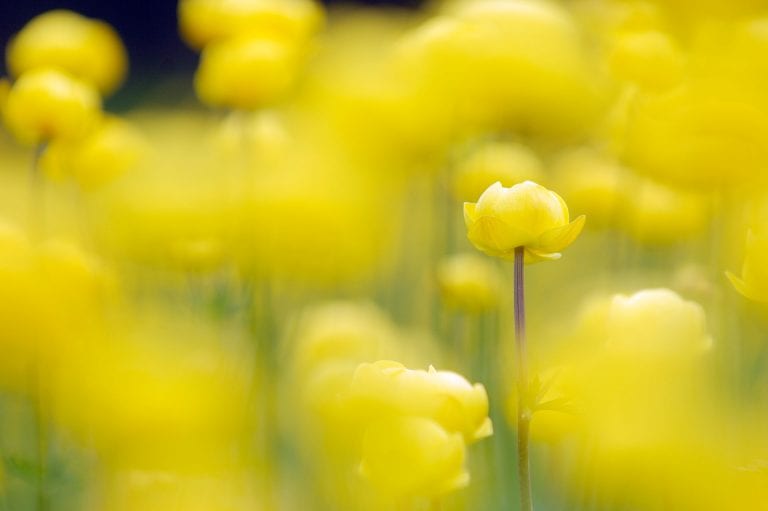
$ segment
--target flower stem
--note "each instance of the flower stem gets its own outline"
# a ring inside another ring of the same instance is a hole
[[[28,198],[28,225],[30,238],[36,241],[40,241],[43,236],[45,216],[44,194],[40,163],[41,158],[46,148],[46,143],[41,143],[34,150],[33,157],[28,176],[29,181],[28,186],[29,193]]]
[[[514,313],[515,335],[516,368],[518,399],[517,430],[517,443],[518,469],[521,511],[533,511],[530,472],[529,447],[529,434],[531,413],[528,401],[529,385],[527,361],[526,333],[525,324],[524,273],[524,247],[516,247],[514,259]]]

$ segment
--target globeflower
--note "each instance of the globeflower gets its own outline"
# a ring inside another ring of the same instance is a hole
[[[464,467],[465,445],[460,435],[456,433],[449,433],[436,422],[427,418],[409,417],[402,417],[374,423],[367,429],[363,442],[363,451],[360,473],[368,479],[381,491],[397,497],[427,496],[432,497],[466,486],[469,481],[469,475]]]
[[[198,96],[205,103],[212,106],[239,109],[256,109],[281,99],[293,85],[299,66],[298,52],[292,47],[281,40],[256,36],[239,36],[211,43],[204,49],[199,67],[195,77],[195,88]]]
[[[215,41],[245,34],[252,34],[276,36],[288,40],[303,41],[316,31],[322,23],[324,15],[320,6],[312,0],[181,0],[178,5],[179,28],[183,39],[193,48],[200,49]]]
[[[396,362],[383,360],[371,364],[367,363],[358,366],[350,386],[350,403],[353,409],[370,420],[390,416],[412,416],[427,417],[435,421],[448,431],[462,434],[467,444],[492,435],[492,425],[488,415],[488,398],[484,385],[472,384],[459,374],[449,371],[437,371],[433,366],[426,370],[411,370]]]
[[[585,219],[583,215],[570,222],[568,207],[559,195],[531,181],[526,181],[508,188],[503,187],[500,182],[493,183],[482,195],[476,203],[464,203],[464,216],[469,239],[476,248],[489,255],[512,260],[517,247],[523,247],[525,252],[525,261],[530,263],[548,260],[556,260],[562,256],[559,252],[571,244],[582,230]]]
[[[501,294],[500,283],[504,278],[496,267],[487,259],[475,254],[458,254],[444,259],[438,266],[437,279],[444,301],[451,307],[468,313],[477,314],[494,309],[499,303]]]
[[[540,181],[544,176],[543,165],[537,154],[524,145],[505,142],[486,143],[470,154],[457,165],[453,183],[454,195],[461,200],[472,199],[479,196],[488,186],[497,181],[509,186],[528,180]]]
[[[707,333],[704,309],[697,303],[685,300],[673,291],[664,288],[643,290],[629,296],[619,294],[613,297],[609,306],[605,323],[607,339],[606,344],[609,349],[618,353],[635,355],[668,356],[694,354],[708,350],[712,345],[712,339]]]
[[[54,138],[75,139],[84,136],[101,116],[101,101],[98,92],[90,85],[58,70],[43,68],[26,72],[13,85],[8,93],[3,110],[6,124],[12,133],[22,142],[36,144],[49,141]]]
[[[83,189],[93,189],[112,181],[138,165],[149,151],[149,144],[138,130],[131,123],[113,116],[105,116],[92,131],[80,140],[74,142],[57,140],[50,143],[41,157],[41,167],[50,177],[57,178],[73,177]]]
[[[6,51],[8,68],[13,76],[18,77],[27,72],[35,69],[52,67],[68,73],[97,87],[102,93],[107,94],[115,90],[124,79],[127,71],[127,53],[119,36],[110,25],[102,21],[90,19],[68,10],[54,10],[42,14],[34,18],[10,41]]]

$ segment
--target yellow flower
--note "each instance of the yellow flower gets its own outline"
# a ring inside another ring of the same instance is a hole
[[[643,88],[655,90],[662,90],[678,83],[682,76],[683,68],[682,57],[673,40],[667,34],[657,31],[643,31],[623,34],[618,37],[609,56],[609,68],[616,77],[636,84]]]
[[[630,177],[627,171],[616,162],[592,149],[585,147],[570,151],[560,156],[554,166],[555,182],[564,199],[577,210],[585,212],[590,217],[590,226],[614,226],[620,218],[620,209],[626,198],[627,182]]]
[[[737,291],[745,297],[751,300],[761,302],[768,302],[768,267],[765,263],[768,252],[768,237],[757,235],[751,230],[747,234],[746,252],[742,268],[741,279],[729,271],[725,273]]]
[[[33,144],[43,143],[55,138],[74,139],[84,136],[100,117],[100,98],[96,90],[86,83],[54,69],[36,69],[25,73],[16,81],[8,94],[4,110],[5,122],[12,133],[22,142]]]
[[[91,189],[107,183],[118,177],[137,165],[148,152],[148,144],[139,131],[128,122],[116,117],[104,117],[102,122],[83,139],[73,142],[57,140],[48,145],[41,159],[41,166],[48,175],[55,178],[62,178],[71,175],[83,189]]]
[[[379,490],[397,497],[428,496],[436,496],[466,486],[470,478],[464,467],[465,447],[460,434],[449,433],[434,421],[425,418],[405,417],[374,423],[367,429],[363,443],[363,454],[360,468],[361,474],[372,482]]]
[[[489,255],[513,260],[516,247],[525,247],[525,259],[528,263],[561,258],[560,251],[572,243],[582,230],[586,218],[582,215],[569,224],[569,214],[567,206],[559,195],[531,181],[527,181],[506,189],[498,181],[490,186],[480,197],[477,203],[464,203],[464,216],[469,238],[476,248]]]
[[[528,180],[540,181],[543,176],[543,165],[538,156],[526,146],[504,142],[496,142],[484,145],[472,153],[458,165],[454,179],[454,195],[461,200],[469,200],[479,196],[487,187],[498,181],[507,187]]]
[[[644,244],[659,245],[678,243],[682,240],[691,239],[702,233],[707,227],[709,218],[707,204],[704,195],[694,192],[670,187],[645,179],[634,183],[632,193],[626,196],[624,215],[621,219],[623,226],[634,239]]]
[[[454,255],[442,261],[437,269],[437,279],[444,299],[450,307],[456,308],[471,313],[478,313],[492,309],[498,304],[500,296],[500,282],[504,279],[498,269],[487,259],[472,253]]]
[[[323,20],[323,11],[314,0],[181,0],[178,5],[178,12],[180,31],[183,38],[191,47],[199,49],[214,41],[245,34],[273,36],[300,42],[308,38],[319,26]]]
[[[488,415],[488,396],[482,384],[472,384],[459,374],[448,371],[437,371],[431,366],[428,371],[408,369],[397,362],[383,360],[370,364],[360,364],[356,370],[350,388],[350,405],[365,418],[372,419],[390,416],[412,416],[427,417],[438,422],[447,431],[461,433],[468,444],[492,435],[492,425]]]
[[[397,350],[394,340],[396,336],[396,328],[389,318],[373,304],[352,302],[331,302],[307,310],[302,316],[297,328],[294,355],[295,369],[298,377],[306,377],[326,365],[341,362],[350,362],[355,367],[363,361],[394,355]]]
[[[678,355],[695,354],[708,350],[713,342],[706,330],[706,323],[704,310],[698,303],[684,300],[676,293],[668,289],[650,289],[640,291],[630,296],[616,295],[612,298],[607,313],[605,326],[607,335],[606,346],[614,352],[634,355]]]
[[[87,18],[67,10],[53,10],[35,17],[10,41],[7,50],[8,68],[12,75],[18,77],[30,70],[52,67],[59,69],[94,85],[104,94],[114,91],[124,79],[127,69],[127,53],[118,35],[110,25],[101,21]]]
[[[295,49],[277,39],[249,36],[243,36],[210,43],[202,54],[200,65],[195,76],[195,87],[198,97],[205,103],[211,106],[238,109],[255,109],[272,103],[284,96],[292,86],[298,70],[299,57]]]

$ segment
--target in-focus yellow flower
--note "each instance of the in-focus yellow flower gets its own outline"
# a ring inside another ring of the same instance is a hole
[[[370,420],[390,416],[412,416],[427,417],[437,422],[448,431],[461,433],[468,444],[492,435],[492,425],[488,415],[488,396],[482,384],[472,384],[459,374],[449,371],[437,371],[431,366],[428,371],[408,369],[397,362],[383,360],[373,363],[360,364],[356,370],[350,388],[350,405],[354,411]]]
[[[455,255],[443,260],[438,267],[437,274],[438,283],[444,299],[449,306],[470,313],[478,313],[493,309],[499,302],[503,277],[500,272],[491,261],[476,254],[469,253]]]
[[[46,142],[56,138],[75,139],[84,136],[98,120],[101,114],[101,101],[97,91],[86,83],[54,69],[36,69],[25,73],[14,83],[8,94],[4,110],[5,122],[12,133],[21,141],[25,143],[36,144]]]
[[[464,216],[469,238],[476,248],[489,255],[513,260],[516,247],[525,247],[525,259],[528,263],[561,258],[559,252],[571,244],[581,232],[586,218],[582,215],[569,224],[569,213],[567,205],[559,195],[531,181],[527,181],[506,189],[498,181],[490,186],[480,197],[477,203],[464,203]]]
[[[300,42],[308,38],[319,26],[323,20],[323,11],[314,0],[181,0],[178,5],[178,12],[180,31],[183,38],[192,48],[200,49],[213,41],[246,34],[275,37]]]
[[[363,453],[360,468],[362,475],[371,481],[379,490],[397,497],[436,496],[466,486],[469,481],[469,475],[464,468],[465,449],[463,440],[459,434],[449,433],[436,422],[430,419],[413,417],[402,417],[374,423],[367,429],[363,443]]]
[[[292,47],[277,39],[249,36],[241,36],[208,44],[202,54],[201,61],[195,77],[195,89],[200,100],[211,106],[238,109],[254,109],[268,105],[283,97],[293,85],[299,66],[299,55]]]
[[[464,201],[471,200],[479,196],[489,186],[497,181],[506,186],[512,186],[527,180],[539,182],[544,177],[542,161],[532,150],[525,146],[506,142],[494,142],[482,146],[474,151],[457,166],[454,178],[454,194],[460,200]]]
[[[119,36],[109,24],[98,20],[90,19],[68,10],[53,10],[35,17],[10,41],[6,51],[8,67],[13,76],[18,77],[30,70],[41,68],[57,68],[97,87],[102,93],[107,94],[115,90],[124,80],[127,70],[127,54]]]
[[[768,265],[765,264],[768,257],[768,237],[761,235],[756,235],[751,229],[747,235],[746,250],[740,278],[730,272],[725,272],[728,278],[738,292],[748,299],[759,302],[768,302]]]
[[[607,335],[606,346],[614,352],[635,355],[694,355],[710,349],[713,342],[707,331],[704,309],[697,303],[685,300],[676,293],[668,289],[650,289],[640,291],[630,296],[616,294],[611,301],[607,313],[605,326]]]

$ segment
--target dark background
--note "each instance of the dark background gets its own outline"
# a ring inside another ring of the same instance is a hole
[[[177,0],[0,0],[0,43],[4,48],[10,37],[19,30],[34,16],[51,9],[62,8],[73,10],[86,16],[106,20],[118,31],[128,49],[131,67],[128,82],[111,102],[115,108],[128,107],[152,94],[151,90],[158,76],[186,75],[188,80],[196,67],[197,55],[183,44],[178,35],[176,17]],[[415,9],[422,2],[418,0],[366,0],[348,1],[324,0],[324,4],[385,5]],[[0,70],[6,75],[4,57]]]

